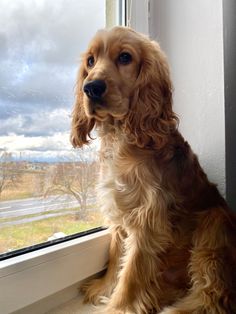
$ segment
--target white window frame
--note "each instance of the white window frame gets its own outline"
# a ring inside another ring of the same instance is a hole
[[[29,306],[78,283],[82,280],[103,270],[108,259],[108,251],[110,240],[110,236],[108,230],[104,230],[62,243],[58,244],[4,260],[0,262],[0,310],[3,314],[15,312]],[[124,8],[124,4],[129,11],[129,26],[143,33],[148,34],[149,28],[149,13],[148,15],[149,0],[121,0]],[[59,299],[57,306],[62,302],[66,302]],[[33,313],[40,313],[38,310]],[[130,10],[132,3],[132,13]],[[71,297],[67,296],[68,300]]]
[[[107,262],[108,257],[107,255],[110,239],[108,230],[104,230],[66,242],[58,244],[52,246],[4,260],[0,264],[0,311],[2,314],[11,313],[21,309],[60,291],[79,282],[88,277],[103,270]]]
[[[137,31],[147,35],[149,35],[150,16],[151,0],[127,0],[126,3],[126,9],[127,13],[126,18],[126,24]]]

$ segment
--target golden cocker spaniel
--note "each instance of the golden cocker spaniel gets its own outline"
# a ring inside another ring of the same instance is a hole
[[[106,302],[101,313],[112,314],[124,313],[145,314],[150,313],[173,314],[236,314],[236,220],[235,216],[219,193],[215,185],[209,182],[194,153],[178,131],[178,120],[172,109],[172,87],[166,58],[157,43],[128,28],[116,27],[109,31],[103,30],[98,32],[92,41],[83,57],[77,83],[76,101],[73,113],[71,139],[74,146],[79,147],[89,143],[91,131],[95,128],[101,140],[100,159],[101,163],[100,180],[100,189],[104,212],[110,223],[111,239],[108,268],[104,276],[86,283],[82,288],[86,301],[97,304],[101,301]]]

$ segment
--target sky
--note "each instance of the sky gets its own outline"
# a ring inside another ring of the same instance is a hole
[[[72,148],[69,141],[70,125],[70,116],[73,105],[76,74],[79,64],[79,55],[85,50],[90,39],[98,29],[105,27],[105,0],[0,0],[0,151],[7,151],[12,153],[15,158],[27,159],[37,161],[51,161],[70,158]]]

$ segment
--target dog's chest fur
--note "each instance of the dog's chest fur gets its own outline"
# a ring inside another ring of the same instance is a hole
[[[126,223],[128,227],[133,224],[137,225],[143,221],[147,221],[151,228],[155,228],[155,226],[161,219],[163,228],[167,228],[164,222],[168,220],[166,208],[166,204],[172,203],[172,197],[161,185],[161,175],[155,162],[153,151],[150,151],[138,148],[134,149],[134,146],[128,145],[125,138],[119,131],[118,136],[114,130],[102,136],[102,142],[100,154],[101,169],[100,173],[99,196],[104,213],[111,223],[122,224]]]
[[[129,151],[128,146],[123,144],[122,140],[113,134],[108,134],[102,138],[102,150],[100,151],[101,167],[99,191],[98,191],[102,209],[109,225],[120,225],[127,235],[132,234],[132,229],[137,227],[143,230],[147,228],[147,234],[150,234],[150,239],[153,247],[161,248],[165,246],[168,241],[170,244],[170,249],[166,254],[166,261],[163,255],[164,262],[162,271],[165,282],[178,289],[181,281],[181,285],[185,286],[188,279],[186,265],[188,262],[188,252],[190,239],[185,237],[181,236],[182,242],[179,237],[175,237],[179,244],[176,245],[174,238],[171,237],[172,231],[171,219],[169,213],[166,209],[166,204],[171,203],[172,199],[168,192],[163,190],[160,185],[161,178],[155,165],[155,173],[151,166],[152,156],[143,156],[141,150],[136,151],[134,155]],[[183,227],[182,232],[186,232]],[[180,230],[176,230],[178,235]],[[131,249],[127,246],[127,250]]]

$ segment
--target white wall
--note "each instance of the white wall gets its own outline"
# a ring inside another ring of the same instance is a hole
[[[224,77],[223,54],[223,25],[222,0],[183,0],[179,1],[173,0],[152,0],[151,3],[149,30],[152,38],[156,39],[160,43],[162,48],[167,54],[170,65],[175,90],[174,97],[174,109],[178,114],[180,118],[180,129],[186,139],[191,145],[193,149],[197,154],[203,167],[211,180],[217,183],[221,192],[225,195],[225,127],[224,104]]]

